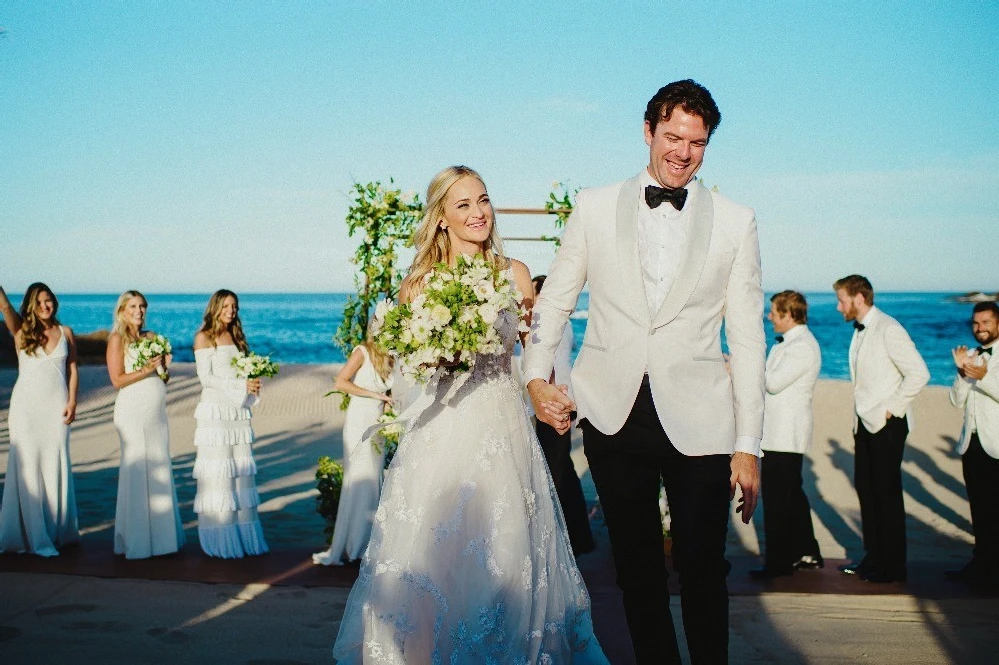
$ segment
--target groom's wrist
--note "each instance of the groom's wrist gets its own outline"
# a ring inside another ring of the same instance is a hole
[[[762,456],[761,449],[762,440],[757,437],[742,435],[736,437],[734,452],[741,452],[753,455],[758,458]]]

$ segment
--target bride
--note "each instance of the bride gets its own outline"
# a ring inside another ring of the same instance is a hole
[[[505,354],[478,357],[471,375],[445,405],[440,398],[453,386],[453,374],[439,381],[436,402],[410,422],[391,466],[376,513],[370,544],[364,555],[358,579],[349,597],[333,652],[339,663],[437,664],[452,663],[601,663],[608,662],[593,634],[589,598],[572,553],[550,475],[510,367],[519,320],[516,311],[504,311],[494,323],[503,340]],[[494,212],[481,177],[468,167],[446,167],[429,182],[424,217],[415,235],[417,254],[400,291],[400,302],[416,298],[435,263],[454,262],[459,254],[480,254],[504,270],[522,294],[534,293],[526,265],[504,257],[494,223]]]

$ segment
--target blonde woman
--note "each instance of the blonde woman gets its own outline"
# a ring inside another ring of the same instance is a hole
[[[202,386],[202,395],[195,411],[197,426],[195,433],[196,460],[193,472],[197,487],[194,509],[198,516],[198,531],[201,548],[209,556],[228,559],[263,554],[268,551],[257,509],[259,498],[255,482],[256,466],[252,451],[254,437],[250,422],[252,406],[257,402],[261,385],[260,379],[241,379],[232,365],[232,359],[249,350],[239,315],[238,296],[229,290],[219,290],[212,295],[204,313],[202,326],[195,336],[194,349],[198,377]]]
[[[114,553],[129,559],[141,559],[178,552],[185,541],[173,476],[167,415],[165,380],[157,372],[157,368],[167,368],[169,356],[156,356],[140,366],[135,345],[141,339],[156,334],[144,328],[148,306],[146,298],[139,291],[129,290],[120,295],[116,304],[111,334],[108,339],[106,355],[107,368],[112,385],[119,390],[114,407],[114,423],[120,439],[120,466],[114,534]]]
[[[15,312],[5,292],[0,286],[0,306],[6,326],[13,336],[17,352],[19,372],[11,396],[8,416],[10,444],[0,520],[0,552],[31,553],[45,557],[58,555],[58,547],[79,541],[78,521],[69,448],[69,427],[75,418],[78,387],[76,349],[73,334],[69,327],[60,325],[57,317],[58,299],[44,283],[33,283],[26,291],[19,312]]]
[[[392,404],[388,392],[392,386],[392,359],[373,342],[370,334],[363,343],[354,348],[335,380],[335,389],[351,396],[342,431],[344,462],[344,476],[336,522],[330,547],[326,552],[313,555],[313,563],[325,565],[340,565],[360,559],[368,543],[375,511],[378,505],[384,467],[385,449],[376,450],[370,441],[362,442],[362,434],[383,415],[386,404]]]
[[[341,663],[382,662],[481,662],[575,664],[608,663],[592,632],[589,599],[573,556],[548,470],[511,368],[512,350],[517,339],[518,315],[513,309],[502,312],[494,324],[504,343],[504,354],[477,357],[472,373],[445,405],[439,398],[453,387],[454,376],[440,380],[438,400],[408,425],[386,479],[368,547],[341,622],[333,656]],[[483,256],[506,274],[523,294],[534,294],[526,265],[504,258],[494,222],[494,212],[481,176],[467,167],[450,167],[435,176],[428,187],[425,214],[415,236],[417,254],[399,296],[404,303],[418,296],[426,276],[437,261],[454,264],[459,254]]]

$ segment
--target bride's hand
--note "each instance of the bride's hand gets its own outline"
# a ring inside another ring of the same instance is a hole
[[[564,392],[564,386],[557,387],[541,379],[534,379],[528,383],[527,388],[533,404],[537,418],[554,428],[559,434],[563,434],[569,430],[570,424],[570,415],[575,405]]]

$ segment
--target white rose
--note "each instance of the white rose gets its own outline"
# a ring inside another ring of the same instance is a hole
[[[495,290],[490,280],[480,279],[473,287],[473,291],[480,300],[487,300],[495,294]]]
[[[435,304],[430,311],[430,318],[439,328],[450,322],[452,318],[450,310],[442,304]]]

